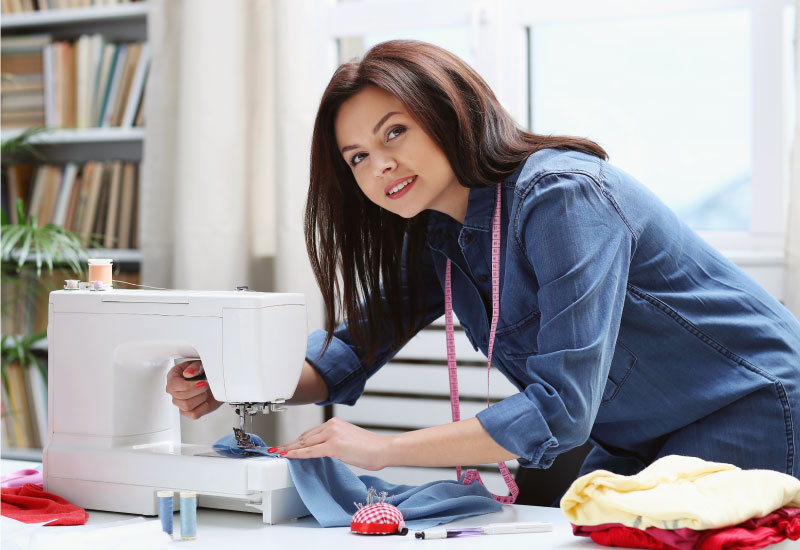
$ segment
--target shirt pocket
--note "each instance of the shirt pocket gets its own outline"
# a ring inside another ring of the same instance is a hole
[[[623,344],[618,339],[615,349],[611,364],[607,381],[603,393],[601,403],[608,403],[614,399],[630,374],[637,361],[637,357]]]
[[[513,323],[505,326],[502,329],[498,328],[496,335],[498,346],[502,351],[503,355],[515,361],[521,360],[525,360],[530,356],[538,354],[538,344],[537,342],[541,315],[539,311],[535,310],[530,312],[524,317]]]

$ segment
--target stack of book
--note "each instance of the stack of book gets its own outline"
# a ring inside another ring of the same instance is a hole
[[[137,163],[118,161],[88,162],[82,165],[71,162],[63,166],[49,165],[12,165],[5,169],[2,188],[2,204],[10,223],[19,223],[14,206],[20,197],[29,208],[28,215],[37,216],[38,225],[55,224],[80,234],[83,246],[122,249],[137,248],[138,186],[138,167]]]
[[[136,0],[2,0],[2,12],[6,14],[18,13],[36,11],[46,11],[56,9],[63,9],[124,4],[138,1]]]
[[[34,35],[3,37],[0,46],[2,54],[3,76],[0,103],[3,127],[29,127],[42,125],[71,128],[110,127],[130,127],[143,125],[143,98],[150,59],[148,43],[111,43],[99,34],[81,36],[75,41],[53,41],[49,35]]]
[[[0,124],[4,127],[30,127],[43,125],[45,121],[45,110],[43,68],[43,49],[51,40],[49,35],[30,35],[10,38],[3,37],[0,43],[0,63],[2,67],[2,82],[0,86]]]

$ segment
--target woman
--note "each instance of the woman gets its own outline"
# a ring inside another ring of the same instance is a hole
[[[450,263],[452,305],[469,339],[485,353],[494,342],[492,362],[520,391],[467,420],[391,436],[377,435],[335,418],[277,449],[289,458],[331,456],[369,470],[396,465],[445,466],[519,460],[522,503],[538,489],[523,482],[527,469],[547,469],[559,455],[590,442],[580,473],[602,468],[621,474],[634,474],[661,456],[679,454],[800,476],[800,324],[782,305],[678,220],[674,214],[632,177],[607,163],[604,149],[585,139],[534,135],[518,128],[477,73],[451,53],[430,44],[392,40],[373,47],[360,62],[339,66],[323,96],[313,133],[310,183],[305,221],[308,253],[325,301],[327,328],[309,335],[307,359],[293,403],[355,403],[367,379],[424,326],[442,315]],[[185,416],[196,417],[217,406],[207,389],[182,380],[183,367],[175,367],[167,388]],[[491,278],[493,232],[500,235],[497,282]],[[499,203],[499,228],[493,229],[494,211]],[[496,328],[492,330],[493,307],[499,305]],[[338,311],[348,321],[336,329]]]

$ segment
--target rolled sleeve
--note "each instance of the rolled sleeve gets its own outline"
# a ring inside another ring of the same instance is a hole
[[[483,427],[496,443],[508,451],[518,456],[518,461],[522,466],[547,468],[552,464],[554,457],[544,458],[544,454],[550,449],[557,446],[558,442],[554,436],[547,437],[541,434],[549,433],[548,423],[534,406],[528,396],[523,393],[519,393],[504,399],[478,413],[477,418]],[[535,447],[531,448],[526,438],[520,438],[520,433],[535,433],[541,435],[537,439]]]
[[[548,467],[557,455],[582,444],[588,439],[601,402],[616,344],[626,292],[627,276],[635,244],[634,236],[611,197],[605,193],[600,182],[581,174],[562,173],[543,177],[532,187],[514,223],[515,238],[535,274],[539,286],[537,294],[541,315],[537,343],[538,354],[528,357],[525,364],[526,377],[530,382],[522,392],[499,402],[480,413],[478,419],[493,439],[504,448],[518,455],[520,464],[529,467]]]
[[[329,399],[316,404],[323,405],[335,403],[353,405],[363,392],[368,377],[357,355],[351,347],[335,336],[331,340],[327,349],[323,352],[326,335],[325,330],[317,330],[310,334],[308,340],[306,360],[316,369],[323,379],[329,389]]]

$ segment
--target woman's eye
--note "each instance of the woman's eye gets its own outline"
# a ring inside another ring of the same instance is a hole
[[[391,140],[395,138],[401,134],[406,130],[406,128],[402,126],[398,126],[393,128],[387,133],[387,139]]]
[[[361,162],[366,155],[363,153],[357,153],[351,158],[350,162],[351,166],[356,166],[357,164]]]

